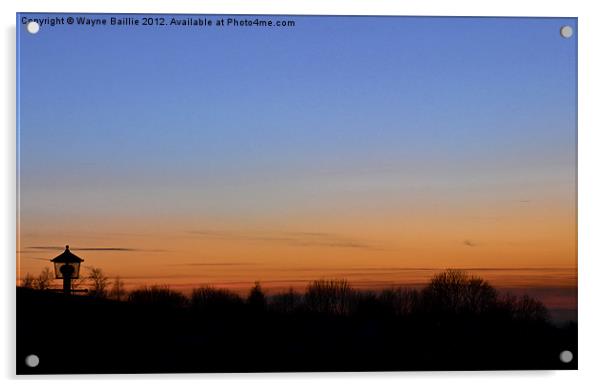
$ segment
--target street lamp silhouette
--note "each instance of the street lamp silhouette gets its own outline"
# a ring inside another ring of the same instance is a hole
[[[72,291],[71,286],[71,280],[79,278],[80,265],[84,260],[73,254],[69,249],[69,245],[66,245],[66,249],[63,253],[51,260],[54,265],[55,279],[63,279],[63,292],[70,295]]]

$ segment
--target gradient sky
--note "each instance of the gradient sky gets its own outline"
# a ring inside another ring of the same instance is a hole
[[[501,269],[517,276],[491,275],[496,285],[576,287],[576,71],[577,19],[542,18],[298,17],[271,17],[296,21],[295,28],[45,27],[32,36],[18,23],[19,147],[20,210],[18,275],[39,272],[67,243],[89,264],[126,279],[126,283],[165,283],[183,287],[203,283],[246,286],[255,280],[286,286],[325,276],[345,276],[358,284],[411,283],[417,279],[404,269],[470,268]],[[576,33],[570,40],[559,36],[560,26],[571,25]]]

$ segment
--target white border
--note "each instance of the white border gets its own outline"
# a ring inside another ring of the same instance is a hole
[[[252,387],[278,386],[305,387],[309,384],[319,386],[343,385],[351,387],[370,385],[398,387],[405,382],[412,386],[479,387],[506,387],[510,385],[541,385],[546,387],[596,386],[600,381],[602,315],[601,269],[602,251],[596,241],[601,238],[600,223],[602,192],[600,183],[602,172],[602,153],[600,115],[602,97],[600,91],[602,21],[593,0],[581,1],[576,0],[528,2],[523,0],[484,1],[456,0],[419,1],[345,0],[201,1],[170,0],[161,2],[125,0],[83,1],[4,0],[0,2],[3,38],[2,83],[4,87],[1,106],[5,129],[1,133],[0,169],[2,222],[0,226],[0,245],[3,249],[0,324],[4,338],[0,352],[1,377],[8,379],[8,385],[49,385],[98,387],[116,383],[126,384],[131,380],[139,380],[148,387],[160,387],[172,380],[187,386],[209,385],[216,386],[231,386],[243,384]],[[579,371],[547,372],[483,372],[299,374],[223,375],[168,375],[29,378],[15,377],[14,343],[15,219],[15,55],[15,15],[17,11],[42,12],[93,12],[287,14],[476,16],[548,16],[579,17],[579,338]]]

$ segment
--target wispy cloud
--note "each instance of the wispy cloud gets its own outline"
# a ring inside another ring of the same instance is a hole
[[[208,239],[233,240],[263,242],[269,242],[297,246],[316,246],[321,247],[344,248],[375,250],[382,250],[383,247],[373,242],[331,233],[311,232],[248,232],[221,230],[197,230],[188,232]]]
[[[39,261],[50,262],[50,259],[48,258],[33,257],[31,258],[24,258],[27,260],[34,260]]]
[[[70,249],[74,251],[140,251],[134,248],[116,247],[81,247],[71,246]],[[44,250],[63,250],[66,248],[63,246],[31,246],[27,249]]]
[[[470,247],[476,247],[477,245],[474,241],[470,240],[464,240],[463,243],[463,245]]]

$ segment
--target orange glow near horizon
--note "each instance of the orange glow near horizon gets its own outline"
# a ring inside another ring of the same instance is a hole
[[[83,270],[88,266],[101,267],[110,277],[121,276],[128,288],[154,284],[164,284],[185,291],[204,284],[244,291],[255,281],[260,281],[267,290],[302,289],[311,280],[322,278],[345,278],[358,288],[378,288],[400,285],[417,286],[425,283],[435,272],[447,268],[464,268],[484,278],[498,288],[576,288],[576,232],[574,210],[560,211],[556,203],[518,202],[497,203],[497,210],[484,204],[480,206],[416,207],[386,209],[377,207],[349,213],[297,214],[289,218],[296,222],[284,222],[288,217],[258,219],[248,222],[223,219],[202,222],[185,218],[94,219],[87,223],[76,218],[64,223],[63,229],[55,230],[50,223],[36,222],[36,229],[20,230],[18,277],[28,273],[35,274],[50,264],[48,260],[59,254],[65,244],[69,244],[74,252],[85,260]]]

